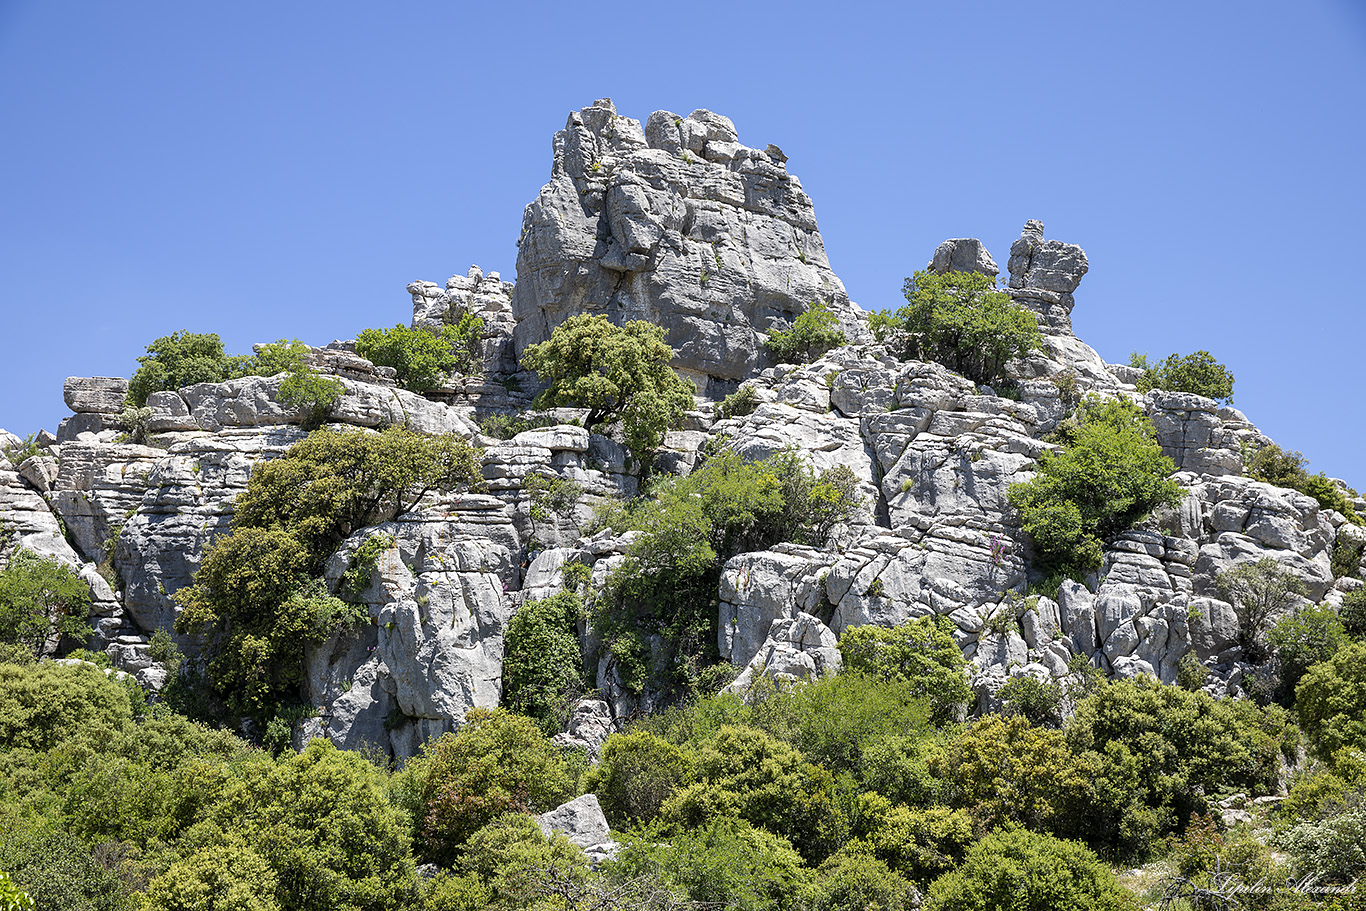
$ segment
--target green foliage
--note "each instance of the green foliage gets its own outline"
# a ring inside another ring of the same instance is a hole
[[[1145,355],[1135,353],[1130,356],[1130,365],[1145,371],[1136,383],[1139,393],[1145,393],[1154,389],[1200,395],[1224,403],[1231,403],[1233,399],[1234,378],[1224,365],[1214,359],[1208,351],[1201,350],[1182,357],[1174,353],[1158,363],[1150,363]]]
[[[1175,470],[1171,460],[1163,455],[1150,422],[1136,406],[1124,400],[1089,397],[1081,405],[1070,428],[1063,430],[1064,449],[1042,454],[1034,480],[1009,486],[1009,501],[1020,510],[1024,529],[1031,535],[1044,574],[1062,573],[1079,580],[1100,566],[1103,543],[1143,520],[1158,506],[1177,506],[1185,494],[1180,485],[1167,477]]]
[[[555,425],[561,422],[551,413],[544,413],[527,412],[514,415],[499,413],[490,414],[480,422],[480,429],[482,433],[500,440],[508,440],[525,431]]]
[[[908,303],[893,316],[883,313],[871,321],[879,338],[899,342],[899,355],[937,362],[978,383],[990,383],[1001,377],[1005,363],[1040,347],[1041,340],[1035,316],[1012,304],[1007,294],[995,290],[992,278],[975,272],[949,272],[940,274],[922,269],[906,280],[903,290]]]
[[[152,392],[178,389],[201,382],[218,383],[232,376],[230,359],[225,355],[221,338],[216,334],[199,334],[181,330],[157,339],[146,347],[147,354],[137,359],[141,365],[130,380],[127,402],[137,407],[144,406],[147,398]]]
[[[0,868],[11,872],[13,885],[24,892],[30,901],[15,907],[71,911],[123,911],[130,908],[127,888],[115,872],[100,862],[85,845],[47,820],[15,818],[0,819]]]
[[[24,549],[15,549],[10,556],[8,566],[0,572],[0,642],[23,646],[36,656],[43,654],[50,639],[65,636],[83,639],[90,634],[87,618],[90,604],[90,591],[86,583],[62,562]]]
[[[351,601],[359,601],[363,594],[370,586],[380,556],[395,545],[395,540],[392,535],[377,533],[369,536],[357,547],[339,581],[338,591]]]
[[[856,842],[852,842],[843,849],[825,861],[819,868],[810,907],[815,911],[902,911],[916,907],[918,897],[913,885]]]
[[[1353,590],[1345,594],[1339,612],[1339,617],[1347,633],[1356,638],[1366,637],[1366,587]]]
[[[924,906],[927,911],[994,911],[999,908],[1014,911],[1129,911],[1138,905],[1116,882],[1113,874],[1093,853],[1080,844],[1021,829],[1011,829],[990,834],[971,849],[962,865],[933,883]]]
[[[474,372],[479,365],[482,321],[465,312],[456,324],[443,326],[438,332],[398,325],[390,329],[363,329],[356,338],[356,352],[378,366],[392,367],[396,372],[398,383],[403,388],[421,393],[440,386],[452,372],[462,374]]]
[[[44,662],[28,667],[0,663],[0,749],[47,750],[81,733],[117,731],[132,721],[132,710],[127,689],[90,664],[64,665]]]
[[[1280,673],[1283,691],[1279,695],[1282,704],[1289,704],[1299,681],[1312,665],[1329,659],[1347,640],[1346,632],[1335,611],[1328,604],[1303,608],[1278,620],[1268,634],[1267,638],[1272,652],[1280,662]]]
[[[452,436],[430,437],[392,426],[379,433],[327,429],[315,431],[280,458],[261,463],[253,472],[246,491],[236,501],[233,528],[280,526],[289,529],[321,561],[354,530],[396,517],[415,507],[424,495],[436,491],[483,489],[477,453],[464,441]]]
[[[501,709],[472,709],[466,714],[465,723],[456,734],[448,734],[425,746],[421,755],[409,761],[404,771],[413,784],[408,807],[419,824],[419,851],[424,860],[448,865],[473,833],[505,813],[546,812],[575,794],[575,777],[567,761],[531,720]]]
[[[584,786],[598,797],[609,823],[618,830],[646,823],[655,819],[664,803],[691,774],[692,755],[672,743],[646,731],[612,734],[602,745],[597,765],[590,770]]]
[[[30,434],[19,443],[3,448],[3,453],[13,466],[17,467],[29,458],[39,455],[43,451],[37,442],[37,432]]]
[[[275,395],[277,401],[288,407],[300,409],[303,414],[304,427],[317,427],[325,420],[345,392],[345,388],[341,381],[333,377],[324,377],[306,368],[293,372],[281,382]]]
[[[835,779],[828,771],[805,760],[800,752],[762,731],[738,726],[724,726],[696,750],[691,783],[677,790],[663,805],[660,819],[690,829],[703,828],[712,820],[736,817],[770,832],[786,835],[806,861],[818,863],[838,848],[848,836],[849,821],[836,802]]]
[[[583,659],[576,629],[583,612],[583,601],[577,594],[565,591],[544,599],[529,601],[517,610],[509,622],[505,635],[503,677],[503,704],[510,709],[534,719],[545,733],[552,735],[562,730],[571,698],[584,690]]]
[[[1361,578],[1361,565],[1366,555],[1366,540],[1350,538],[1339,531],[1331,552],[1331,572],[1335,578]]]
[[[806,310],[796,318],[790,330],[775,330],[770,333],[764,344],[771,355],[780,363],[804,364],[812,362],[829,350],[844,344],[846,340],[845,334],[838,328],[838,320],[825,303],[818,301],[810,304]]]
[[[735,417],[747,416],[757,410],[760,403],[758,392],[752,384],[744,383],[735,392],[725,397],[717,407],[716,412],[718,420],[725,420]]]
[[[1080,762],[1088,786],[1078,794],[1081,801],[1059,834],[1081,835],[1096,849],[1122,856],[1143,855],[1161,833],[1179,830],[1196,813],[1208,813],[1208,800],[1239,790],[1252,795],[1275,793],[1282,756],[1294,754],[1299,737],[1283,711],[1274,705],[1263,710],[1247,700],[1215,700],[1201,692],[1193,693],[1146,678],[1112,683],[1079,703],[1066,728],[1067,743]]]
[[[651,676],[690,689],[697,669],[717,662],[715,601],[722,564],[737,553],[766,548],[783,540],[822,546],[836,525],[850,516],[857,507],[856,481],[849,470],[837,467],[817,475],[797,453],[789,451],[752,463],[732,451],[724,451],[684,478],[666,480],[655,486],[653,500],[640,500],[606,519],[616,531],[637,530],[643,533],[630,547],[626,561],[610,575],[607,589],[597,603],[595,625],[618,660],[618,670],[630,687],[643,686]],[[643,633],[664,635],[660,654],[647,654]]]
[[[508,813],[494,819],[471,836],[458,863],[460,869],[475,876],[487,887],[491,907],[508,910],[529,908],[559,911],[560,905],[545,903],[544,895],[552,877],[581,887],[588,878],[587,858],[561,834],[547,839],[531,816],[519,813]]]
[[[894,628],[865,625],[847,629],[840,638],[839,646],[846,669],[890,681],[897,680],[908,683],[914,696],[928,700],[933,723],[940,724],[956,719],[973,696],[965,678],[966,662],[951,635],[952,623],[945,618],[921,617]]]
[[[1028,719],[1031,724],[1057,726],[1061,724],[1062,703],[1065,695],[1062,685],[1051,678],[1042,680],[1031,674],[1023,674],[1009,679],[1001,689],[999,695],[1007,715],[1020,715]]]
[[[29,895],[14,884],[8,873],[0,871],[0,911],[35,911],[35,903]]]
[[[605,317],[583,314],[571,317],[554,330],[549,340],[526,348],[521,365],[536,372],[546,388],[536,399],[536,407],[572,406],[590,409],[584,424],[590,431],[600,424],[620,420],[628,449],[640,465],[645,466],[649,455],[662,444],[665,432],[679,425],[685,410],[692,406],[694,386],[678,377],[669,365],[674,353],[664,341],[663,329],[644,321],[631,321],[620,327],[612,325]]]
[[[228,843],[204,847],[176,861],[163,873],[150,883],[143,907],[150,911],[283,911],[275,896],[280,890],[279,877],[255,849],[234,839]]]
[[[799,856],[784,838],[734,819],[717,818],[700,828],[677,831],[649,826],[637,836],[628,836],[621,854],[611,866],[609,876],[621,880],[656,874],[664,886],[678,889],[695,902],[736,911],[779,911],[801,907],[808,892],[806,871]]]
[[[523,479],[523,492],[529,502],[529,514],[534,527],[536,522],[543,522],[554,517],[572,519],[574,508],[583,494],[583,487],[576,482],[551,474],[531,473]]]
[[[1262,653],[1264,628],[1272,616],[1292,607],[1305,590],[1303,583],[1290,568],[1271,556],[1252,562],[1240,563],[1218,574],[1216,584],[1222,596],[1234,606],[1239,620],[1240,643],[1246,652],[1254,658]]]
[[[1201,689],[1207,682],[1209,675],[1209,671],[1196,653],[1192,651],[1184,653],[1178,663],[1177,678],[1177,686],[1192,692]]]
[[[1331,762],[1341,749],[1366,750],[1366,642],[1357,641],[1349,644],[1338,650],[1330,659],[1310,667],[1301,679],[1296,689],[1296,712],[1312,751],[1323,760]]]
[[[1359,516],[1343,490],[1323,473],[1309,475],[1306,468],[1308,460],[1298,451],[1283,450],[1275,444],[1269,443],[1244,456],[1245,474],[1256,480],[1299,491],[1315,498],[1322,508],[1337,510],[1355,525],[1363,525],[1366,521]]]
[[[1300,876],[1314,875],[1327,883],[1353,883],[1366,873],[1366,809],[1358,808],[1312,823],[1303,823],[1289,830],[1280,837],[1279,846],[1291,855],[1296,874]]]
[[[483,483],[473,450],[458,438],[429,438],[393,426],[380,433],[318,430],[281,457],[258,466],[235,505],[232,534],[215,541],[206,551],[192,585],[173,594],[183,609],[175,622],[177,631],[204,638],[210,682],[224,698],[229,711],[265,722],[299,689],[304,649],[366,619],[365,609],[330,596],[319,579],[325,560],[353,530],[401,515],[431,491],[473,487]]]

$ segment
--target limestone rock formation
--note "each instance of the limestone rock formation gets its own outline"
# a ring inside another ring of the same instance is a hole
[[[608,98],[570,115],[564,129],[555,135],[552,177],[525,212],[517,262],[518,281],[513,296],[517,353],[544,339],[568,316],[582,312],[605,314],[615,322],[643,318],[663,327],[676,354],[674,365],[711,397],[727,392],[766,361],[762,343],[769,331],[785,328],[814,301],[827,302],[851,343],[869,340],[865,323],[829,264],[809,197],[786,167],[786,158],[775,146],[762,150],[742,146],[731,120],[703,109],[684,117],[663,110],[652,113],[645,124],[618,114]]]

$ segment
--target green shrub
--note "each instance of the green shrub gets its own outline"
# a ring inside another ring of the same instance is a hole
[[[1255,660],[1263,653],[1263,629],[1272,616],[1292,607],[1305,590],[1301,579],[1284,564],[1272,557],[1266,557],[1254,562],[1238,564],[1218,574],[1216,578],[1216,585],[1222,596],[1234,606],[1238,617],[1240,642],[1246,653]]]
[[[442,326],[438,332],[398,325],[390,329],[364,329],[357,335],[356,352],[376,365],[394,368],[400,387],[417,392],[424,392],[441,385],[452,372],[463,374],[473,372],[479,367],[482,321],[467,313],[461,316],[458,324]]]
[[[1359,526],[1366,522],[1356,512],[1344,491],[1323,473],[1309,475],[1306,469],[1307,461],[1299,451],[1286,451],[1273,444],[1269,443],[1260,447],[1250,454],[1244,453],[1245,474],[1255,480],[1299,491],[1315,498],[1322,508],[1335,510],[1341,513],[1352,523]]]
[[[1278,620],[1268,634],[1267,638],[1272,652],[1279,661],[1282,686],[1278,701],[1287,706],[1291,701],[1298,682],[1312,665],[1329,659],[1347,640],[1346,632],[1335,611],[1328,604],[1303,608]]]
[[[898,874],[922,887],[961,863],[968,849],[978,838],[978,823],[967,810],[937,806],[921,809],[894,805],[882,794],[865,792],[857,797],[856,842],[860,849],[870,850]]]
[[[623,664],[630,662],[635,687],[653,676],[660,684],[694,686],[699,669],[717,663],[715,595],[724,561],[735,555],[786,541],[822,546],[838,523],[847,520],[858,506],[855,477],[842,466],[816,474],[797,453],[789,451],[752,463],[730,450],[713,457],[686,478],[670,479],[655,486],[653,499],[641,500],[604,520],[618,532],[636,530],[643,533],[629,547],[626,560],[609,576],[607,589],[597,601],[594,624],[618,660],[618,671],[626,681]],[[649,651],[642,633],[663,635],[663,642],[658,654]]]
[[[1035,725],[1060,726],[1064,693],[1062,685],[1053,679],[1041,680],[1031,674],[1023,674],[1009,679],[1001,689],[999,695],[1007,715],[1021,715]]]
[[[589,872],[587,857],[561,833],[548,838],[530,816],[519,813],[509,813],[498,817],[474,833],[467,842],[458,864],[460,870],[478,877],[488,890],[490,906],[494,908],[549,910],[565,906],[546,902],[546,896],[555,894],[556,887],[570,887],[574,895],[587,886]]]
[[[806,310],[796,318],[790,330],[775,330],[770,333],[764,344],[771,355],[781,363],[803,364],[812,362],[829,350],[845,343],[846,336],[838,327],[838,320],[825,303],[817,301],[810,304]]]
[[[203,638],[209,679],[233,713],[253,717],[264,724],[299,692],[305,648],[365,619],[367,610],[329,595],[320,578],[325,560],[353,530],[402,515],[430,491],[477,487],[483,483],[473,450],[459,438],[428,438],[394,427],[381,433],[317,430],[281,457],[258,465],[235,504],[232,533],[215,541],[205,552],[193,583],[172,595],[182,609],[176,620],[177,631]]]
[[[70,911],[124,911],[131,908],[127,886],[121,882],[117,872],[96,859],[89,848],[48,820],[0,818],[0,868],[9,871],[14,885],[29,897],[29,902],[16,907]]]
[[[1298,683],[1295,700],[1296,712],[1310,746],[1315,754],[1325,761],[1332,761],[1336,753],[1345,748],[1366,751],[1366,642],[1356,641],[1338,650],[1332,658],[1310,667]]]
[[[35,911],[35,903],[29,895],[14,884],[8,873],[0,871],[0,911]]]
[[[10,462],[12,466],[17,467],[29,458],[39,455],[43,451],[37,442],[37,432],[30,434],[19,443],[4,448],[3,453]]]
[[[917,894],[913,885],[856,842],[852,842],[824,862],[817,871],[811,907],[814,911],[902,911],[916,907]]]
[[[132,709],[127,688],[89,664],[65,665],[43,662],[32,666],[0,665],[0,749],[24,749],[44,751],[74,737],[85,734],[107,736],[132,723]]]
[[[203,382],[218,383],[232,376],[232,364],[224,352],[222,340],[217,334],[199,334],[181,330],[155,340],[146,347],[147,354],[138,358],[140,365],[129,382],[128,402],[137,407],[143,407],[151,392],[173,390]]]
[[[1335,578],[1361,578],[1361,564],[1366,554],[1366,541],[1350,538],[1340,532],[1335,539],[1331,554],[1331,572]]]
[[[920,617],[894,628],[866,625],[848,628],[838,641],[845,668],[849,671],[860,672],[886,680],[899,680],[908,683],[914,696],[928,700],[931,720],[938,725],[956,719],[973,697],[965,676],[966,662],[951,635],[954,626],[946,618]]]
[[[7,567],[0,571],[0,642],[26,647],[35,656],[43,655],[50,638],[63,636],[84,639],[92,633],[87,621],[91,598],[88,585],[66,565],[55,559],[20,548],[11,553]]]
[[[353,553],[348,563],[348,567],[342,574],[337,587],[337,592],[349,600],[358,602],[372,583],[373,575],[381,555],[393,547],[396,542],[392,535],[377,533],[368,536]]]
[[[707,906],[745,911],[780,911],[802,907],[809,891],[808,874],[800,857],[784,838],[737,820],[718,818],[697,829],[673,831],[659,827],[648,827],[638,835],[626,837],[623,851],[609,869],[608,877],[621,883],[653,874],[659,876],[662,886],[684,892],[690,900]]]
[[[588,774],[584,787],[598,796],[606,817],[614,829],[623,829],[651,822],[657,817],[663,804],[691,774],[692,756],[681,748],[646,731],[612,734],[602,745],[598,763]]]
[[[317,427],[328,417],[345,392],[345,388],[341,381],[333,377],[324,377],[306,368],[302,368],[293,372],[281,382],[275,395],[276,400],[285,406],[301,409],[304,427]]]
[[[978,383],[990,383],[1001,377],[1004,366],[1011,359],[1023,356],[1042,345],[1036,318],[1030,313],[1014,305],[1007,294],[996,290],[992,278],[975,272],[950,272],[939,274],[922,269],[906,280],[903,290],[908,303],[894,315],[880,313],[872,322],[881,339],[891,340],[901,356],[935,361]]]
[[[503,704],[510,709],[533,718],[548,735],[562,731],[571,699],[584,690],[583,660],[576,628],[583,612],[583,601],[577,594],[565,591],[544,599],[530,601],[520,607],[509,621],[505,635],[503,674]]]
[[[1291,855],[1298,876],[1313,876],[1327,883],[1353,883],[1366,871],[1366,809],[1358,808],[1312,823],[1304,823],[1292,828],[1279,838],[1279,846]]]
[[[717,407],[716,412],[718,420],[725,420],[735,417],[740,417],[749,415],[756,411],[760,403],[758,392],[752,384],[745,383],[735,392],[725,397]]]
[[[1201,350],[1183,357],[1174,353],[1158,363],[1150,363],[1145,355],[1131,354],[1130,366],[1144,370],[1136,385],[1139,392],[1144,393],[1154,389],[1194,394],[1225,403],[1231,403],[1233,399],[1234,378],[1224,365],[1215,360],[1208,351]]]
[[[1119,886],[1109,868],[1082,845],[1026,830],[1017,829],[992,833],[973,847],[960,867],[933,882],[924,905],[926,911],[990,911],[1007,908],[1017,911],[1130,911],[1137,903]]]
[[[1160,506],[1176,506],[1184,496],[1183,488],[1169,477],[1175,467],[1155,440],[1152,424],[1134,404],[1123,400],[1087,397],[1068,426],[1060,427],[1063,449],[1042,454],[1034,480],[1009,486],[1009,501],[1020,510],[1023,526],[1032,538],[1044,574],[1062,573],[1078,581],[1101,565],[1102,544],[1131,527]]]
[[[1359,638],[1366,635],[1366,586],[1345,594],[1339,613],[1339,617],[1347,633],[1354,637]]]
[[[600,424],[621,420],[627,449],[643,468],[649,456],[662,444],[665,432],[679,425],[684,412],[693,405],[694,386],[679,377],[669,365],[674,351],[665,343],[663,329],[644,321],[631,321],[618,328],[601,316],[582,314],[565,319],[547,341],[527,347],[521,365],[536,372],[546,388],[534,401],[538,408],[566,406],[588,408],[585,427],[591,431]]]
[[[474,833],[504,813],[546,812],[575,794],[575,776],[567,761],[531,720],[501,709],[470,709],[460,730],[426,745],[421,755],[409,761],[404,773],[413,783],[408,809],[419,822],[419,852],[424,860],[445,865],[457,858],[462,847]]]

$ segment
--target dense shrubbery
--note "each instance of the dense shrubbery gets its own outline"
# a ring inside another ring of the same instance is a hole
[[[829,350],[845,343],[846,337],[838,327],[838,320],[824,302],[813,302],[794,322],[791,330],[776,330],[770,333],[764,345],[778,362],[802,364],[815,360]]]
[[[1221,595],[1234,606],[1238,617],[1240,644],[1248,655],[1255,659],[1263,655],[1265,627],[1273,616],[1287,610],[1295,604],[1304,591],[1303,583],[1289,567],[1272,557],[1266,557],[1255,562],[1238,564],[1220,573],[1215,581]]]
[[[752,463],[731,451],[724,451],[685,478],[670,479],[655,486],[652,498],[639,500],[602,519],[619,532],[634,529],[643,533],[630,547],[625,563],[614,572],[595,606],[595,624],[614,657],[623,682],[638,693],[649,678],[687,690],[696,685],[697,671],[718,661],[715,602],[720,571],[725,560],[741,552],[763,549],[782,541],[822,545],[836,524],[847,519],[858,504],[853,473],[839,467],[816,475],[796,453],[786,452]],[[652,650],[645,637],[661,635],[661,648]]]
[[[1032,538],[1041,568],[1054,579],[1064,576],[1079,580],[1101,565],[1103,544],[1148,516],[1157,507],[1178,505],[1185,490],[1169,477],[1175,466],[1160,450],[1151,423],[1135,405],[1124,400],[1087,397],[1074,416],[1058,428],[1062,449],[1046,453],[1040,458],[1036,478],[1026,483],[1010,485],[1009,500],[1021,513],[1023,526]]]
[[[1315,754],[1326,761],[1333,761],[1344,748],[1366,752],[1366,642],[1358,641],[1341,648],[1328,660],[1311,666],[1298,683],[1295,700],[1296,712],[1310,746]]]
[[[1246,476],[1278,486],[1293,489],[1310,496],[1317,500],[1323,508],[1336,510],[1348,518],[1354,525],[1363,525],[1366,521],[1358,515],[1342,489],[1322,472],[1311,476],[1306,469],[1307,461],[1303,455],[1297,451],[1283,450],[1274,444],[1266,444],[1244,455]]]
[[[473,450],[459,438],[425,438],[400,428],[391,428],[381,433],[316,431],[280,458],[258,466],[235,506],[232,534],[215,541],[205,552],[193,584],[174,594],[183,609],[175,624],[179,631],[203,637],[210,681],[231,713],[266,721],[295,694],[302,679],[302,662],[305,646],[328,639],[338,628],[364,620],[364,610],[330,595],[319,579],[325,560],[353,530],[403,514],[429,492],[478,486],[482,481]]]
[[[10,553],[8,564],[0,573],[0,643],[22,647],[36,657],[44,653],[50,640],[64,636],[83,639],[90,633],[87,618],[90,602],[90,591],[86,583],[60,561],[21,548]]]
[[[181,330],[157,339],[147,346],[147,354],[138,358],[141,365],[130,380],[127,401],[134,408],[141,408],[150,394],[159,391],[171,391],[198,383],[214,383],[249,375],[272,376],[282,373],[291,374],[281,385],[281,403],[312,409],[310,416],[316,421],[338,400],[344,388],[338,380],[320,377],[306,366],[305,357],[309,348],[298,340],[282,340],[258,346],[255,355],[230,356],[225,353],[221,338],[216,334],[193,333]]]
[[[590,431],[601,424],[621,420],[626,446],[642,467],[663,441],[665,432],[678,424],[686,410],[692,406],[694,386],[677,376],[669,365],[674,351],[664,342],[663,329],[644,321],[631,321],[618,328],[601,316],[583,314],[566,319],[546,341],[526,348],[521,365],[536,372],[547,388],[536,398],[536,407],[587,407],[585,426]]]
[[[908,304],[892,314],[885,311],[875,314],[869,322],[879,340],[889,344],[902,357],[935,361],[978,383],[991,383],[1001,377],[1005,363],[1041,346],[1037,322],[1032,314],[1014,305],[1007,294],[997,290],[991,277],[973,272],[936,273],[922,269],[905,281],[904,292]]]
[[[932,720],[941,724],[955,719],[964,712],[973,697],[965,676],[966,663],[951,634],[954,625],[946,618],[923,617],[893,628],[866,625],[850,628],[840,639],[839,646],[846,669],[890,680],[906,681],[915,695],[928,700]]]
[[[535,719],[548,734],[558,733],[562,729],[571,700],[582,693],[585,686],[582,655],[576,626],[583,613],[583,601],[577,594],[566,591],[545,599],[527,602],[511,617],[505,634],[503,673],[503,705]]]
[[[1215,360],[1208,351],[1201,350],[1183,357],[1174,353],[1158,363],[1149,362],[1147,355],[1131,354],[1130,365],[1144,371],[1136,383],[1139,393],[1145,393],[1154,389],[1195,394],[1226,403],[1233,401],[1234,377],[1223,364]]]
[[[390,329],[364,329],[356,337],[356,352],[377,365],[394,368],[400,387],[421,393],[441,385],[451,373],[463,374],[475,372],[479,368],[483,321],[465,312],[455,324],[444,325],[436,332],[399,324]]]

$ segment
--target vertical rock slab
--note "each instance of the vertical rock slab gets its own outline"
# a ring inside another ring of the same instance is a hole
[[[700,109],[685,117],[662,111],[652,113],[646,126],[618,114],[608,98],[570,115],[564,129],[555,135],[552,177],[525,212],[517,262],[518,281],[512,299],[518,357],[527,346],[545,340],[565,318],[583,312],[603,314],[614,322],[643,318],[663,327],[676,355],[673,365],[713,397],[727,392],[768,360],[762,345],[768,331],[785,328],[814,301],[827,303],[851,343],[872,340],[863,318],[829,265],[811,202],[776,146],[761,150],[740,145],[734,125],[725,117]]]

